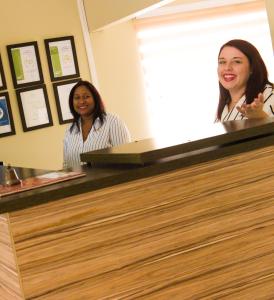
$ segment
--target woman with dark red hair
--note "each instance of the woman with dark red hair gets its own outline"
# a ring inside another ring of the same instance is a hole
[[[250,43],[244,40],[236,39],[224,44],[219,51],[218,62],[218,73],[220,94],[217,112],[217,120],[224,122],[230,120],[239,120],[244,119],[274,117],[274,100],[273,85],[268,79],[268,73],[264,62],[258,50]]]

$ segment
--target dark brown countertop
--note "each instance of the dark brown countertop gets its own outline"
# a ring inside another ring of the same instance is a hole
[[[201,124],[201,131],[199,132],[190,129],[183,132],[181,136],[169,136],[162,140],[154,139],[147,139],[100,150],[83,153],[81,155],[81,160],[85,162],[97,163],[120,164],[126,163],[144,165],[148,163],[154,162],[160,159],[191,151],[203,149],[209,147],[238,142],[252,137],[252,138],[273,132],[273,118],[269,118],[268,120],[247,120],[227,122],[223,123],[219,122],[214,124]]]
[[[44,187],[7,196],[0,197],[0,213],[10,212],[53,201],[66,197],[99,189],[121,183],[162,173],[233,154],[247,151],[274,144],[274,118],[270,118],[266,120],[244,121],[233,121],[222,124],[218,123],[209,128],[209,135],[204,135],[182,144],[176,143],[152,149],[144,148],[139,148],[142,143],[138,143],[137,149],[134,153],[134,143],[129,144],[122,147],[118,146],[107,150],[107,156],[110,152],[126,155],[128,148],[136,156],[139,153],[147,155],[143,165],[125,163],[123,164],[115,162],[102,165],[98,160],[92,167],[84,166],[79,169],[87,174],[86,176],[79,178],[54,184]],[[37,170],[24,168],[17,168],[21,178],[25,178],[43,174],[50,171]],[[0,165],[0,181],[3,177],[3,167]],[[147,139],[143,144],[151,146],[154,143],[147,144]],[[214,135],[214,128],[216,128],[216,135]],[[105,153],[106,149],[101,151]],[[145,154],[149,151],[149,155]],[[222,129],[220,132],[220,125]]]

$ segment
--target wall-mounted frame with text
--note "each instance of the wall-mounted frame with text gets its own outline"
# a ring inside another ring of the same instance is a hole
[[[55,98],[57,109],[60,124],[63,124],[72,122],[73,118],[73,116],[70,111],[69,104],[69,95],[72,88],[80,79],[79,77],[78,79],[76,79],[53,83],[53,87]]]
[[[38,86],[25,88],[16,90],[17,99],[21,118],[22,121],[23,131],[28,131],[42,128],[52,126],[53,124],[49,103],[47,91],[45,85],[40,85]]]
[[[8,45],[7,47],[9,62],[13,81],[14,89],[18,88],[36,85],[44,82],[39,53],[37,41],[33,41],[35,42],[30,42],[18,44]]]
[[[77,58],[75,45],[73,36],[65,36],[67,37],[62,37],[50,39],[44,39],[45,45],[47,58],[48,62],[51,81],[62,81],[60,80],[75,78],[80,76],[79,71],[78,62]]]
[[[12,114],[10,103],[9,96],[8,92],[1,92],[0,95],[0,138],[3,137],[16,134],[15,133],[15,129]]]
[[[0,56],[0,90],[5,90],[7,89],[5,77],[4,71],[2,63],[1,54]]]

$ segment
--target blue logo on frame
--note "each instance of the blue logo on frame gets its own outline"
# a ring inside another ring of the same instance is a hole
[[[5,98],[0,98],[0,126],[10,125],[8,110],[7,105]]]

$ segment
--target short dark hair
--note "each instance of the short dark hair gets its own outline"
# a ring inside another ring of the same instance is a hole
[[[246,103],[248,104],[252,103],[259,93],[263,92],[264,88],[267,83],[272,84],[268,79],[268,74],[267,69],[263,60],[257,48],[247,41],[239,39],[235,39],[229,41],[222,45],[219,52],[218,57],[219,59],[220,54],[224,47],[228,46],[233,47],[237,49],[243,53],[248,59],[250,64],[251,73],[247,83],[246,90],[245,89]],[[222,112],[226,104],[230,104],[231,98],[229,92],[222,86],[219,81],[219,100],[217,112],[217,119],[220,120],[221,118]]]
[[[102,125],[104,121],[106,114],[105,108],[101,97],[98,91],[93,84],[87,81],[81,80],[79,80],[73,87],[70,92],[69,97],[69,105],[70,111],[73,116],[73,122],[70,128],[70,132],[72,132],[74,126],[75,126],[80,130],[79,126],[79,122],[80,116],[75,110],[73,105],[73,101],[74,95],[76,89],[81,86],[85,86],[90,92],[91,93],[95,103],[95,106],[93,116],[94,120],[98,118],[99,118],[100,121]]]

